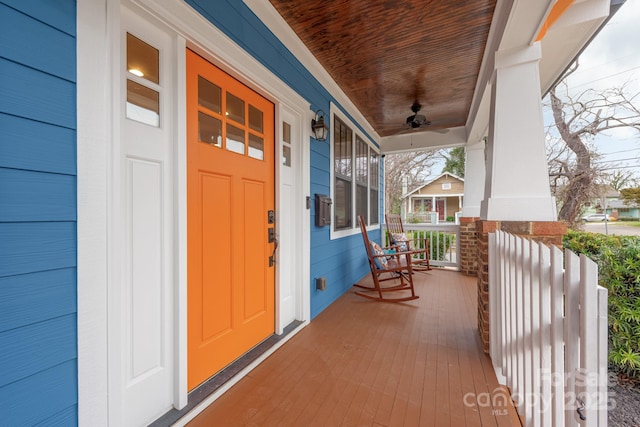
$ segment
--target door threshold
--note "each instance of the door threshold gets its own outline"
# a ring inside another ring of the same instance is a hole
[[[196,408],[230,381],[240,374],[260,357],[276,346],[306,322],[296,320],[285,327],[281,335],[273,334],[267,338],[215,375],[210,378],[193,390],[188,395],[188,403],[184,408],[179,410],[174,408],[149,425],[151,427],[165,427],[172,426]],[[190,417],[188,421],[194,417]]]

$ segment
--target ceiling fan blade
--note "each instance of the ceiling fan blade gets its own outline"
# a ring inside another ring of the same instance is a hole
[[[447,128],[432,129],[427,126],[417,126],[413,127],[412,125],[408,125],[408,126],[401,130],[396,133],[396,135],[401,135],[411,133],[432,132],[442,134],[448,133],[451,130]]]
[[[444,134],[448,133],[451,130],[447,128],[442,128],[440,129],[428,129],[428,131],[437,133]]]

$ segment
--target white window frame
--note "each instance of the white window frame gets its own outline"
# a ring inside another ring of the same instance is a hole
[[[367,145],[370,150],[377,154],[379,161],[379,166],[378,173],[380,174],[382,170],[381,162],[382,158],[379,148],[375,145],[367,135],[363,133],[355,123],[335,105],[332,103],[330,107],[330,112],[331,128],[329,141],[330,147],[330,195],[332,200],[335,200],[335,170],[334,159],[335,155],[334,150],[334,117],[336,117],[352,130],[352,183],[351,190],[352,212],[352,227],[335,231],[335,202],[331,206],[331,215],[332,221],[331,225],[330,238],[332,240],[354,235],[360,233],[360,231],[356,216],[356,188],[357,186],[355,173],[356,166],[355,162],[356,144],[356,136],[360,137]],[[371,224],[371,218],[369,218],[368,230],[379,229],[381,221],[379,219],[382,203],[378,202],[378,220],[376,224]],[[371,190],[371,180],[369,177],[367,185],[367,207],[368,217],[370,216],[371,204],[370,196]],[[380,176],[378,182],[378,197],[380,197],[382,179]],[[370,155],[367,161],[367,167],[369,167]]]

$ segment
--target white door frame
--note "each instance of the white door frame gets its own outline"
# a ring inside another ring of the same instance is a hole
[[[97,425],[117,425],[122,411],[111,397],[118,394],[109,378],[120,373],[110,371],[110,355],[108,341],[120,338],[108,334],[109,283],[119,272],[111,270],[109,242],[113,234],[112,204],[114,199],[110,166],[113,160],[112,143],[120,134],[119,118],[112,107],[119,102],[120,86],[120,0],[86,0],[77,4],[78,100],[78,364],[79,423]],[[174,406],[179,409],[187,405],[186,356],[187,317],[186,274],[186,48],[194,50],[276,104],[276,129],[281,127],[280,110],[287,109],[300,118],[300,184],[297,195],[309,195],[309,154],[311,113],[309,103],[212,25],[183,2],[165,2],[158,0],[123,0],[122,4],[139,14],[160,22],[174,33],[175,108],[172,117],[175,136],[174,171],[175,228],[176,232],[174,270],[176,286],[174,291],[175,309],[174,347],[175,373]],[[310,293],[308,281],[310,268],[310,238],[309,213],[302,198],[296,205],[295,211],[300,223],[301,250],[298,254],[296,319],[308,323],[310,316]],[[214,400],[271,353],[276,347],[255,362],[209,400]],[[284,325],[276,324],[276,331],[281,331]],[[282,150],[277,150],[279,163]],[[281,137],[278,129],[276,141]],[[89,104],[93,108],[81,108]]]
[[[309,276],[308,263],[300,263],[300,257],[310,260],[309,243],[308,239],[300,239],[300,236],[309,236],[309,216],[306,212],[306,197],[309,193],[309,138],[304,132],[305,125],[310,119],[284,104],[281,104],[276,118],[276,183],[278,191],[276,191],[277,220],[276,229],[281,248],[286,248],[276,254],[277,277],[276,299],[281,305],[276,304],[276,334],[282,334],[286,326],[293,320],[310,320],[310,287],[301,285]],[[291,150],[290,167],[283,164],[284,156],[283,125],[284,121],[291,126]]]

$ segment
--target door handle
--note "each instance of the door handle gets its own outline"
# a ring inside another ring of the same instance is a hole
[[[278,241],[275,232],[275,227],[268,227],[268,243],[274,243],[274,247],[272,253],[269,257],[269,267],[273,267],[275,264],[275,253],[278,247]],[[267,213],[267,217],[268,224],[275,224],[275,211],[270,209]]]
[[[279,243],[277,239],[274,234],[273,240],[270,242],[274,243],[274,247],[272,253],[269,257],[269,267],[273,267],[275,264],[275,254]]]

